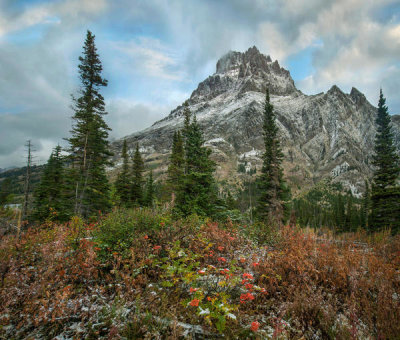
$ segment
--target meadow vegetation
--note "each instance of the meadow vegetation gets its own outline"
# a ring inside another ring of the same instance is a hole
[[[0,317],[0,337],[37,339],[58,337],[83,339],[232,338],[296,339],[307,338],[342,339],[397,339],[400,333],[400,238],[383,232],[374,236],[349,234],[343,235],[341,240],[331,238],[319,231],[319,236],[311,229],[306,230],[287,226],[277,229],[267,228],[261,223],[248,226],[227,221],[216,222],[194,215],[178,220],[172,218],[170,211],[139,209],[117,209],[89,224],[76,217],[66,224],[57,224],[50,221],[25,231],[19,236],[11,234],[4,237],[0,245],[1,268]],[[364,242],[353,242],[352,237],[361,238]]]

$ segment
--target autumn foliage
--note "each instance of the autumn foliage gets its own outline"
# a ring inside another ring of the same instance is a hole
[[[201,337],[300,339],[318,336],[325,339],[395,339],[400,333],[400,239],[389,237],[383,242],[356,244],[352,242],[322,241],[299,229],[286,227],[280,230],[273,245],[256,243],[250,236],[249,228],[231,223],[221,224],[200,220],[195,217],[173,222],[167,215],[159,214],[153,217],[145,211],[115,211],[96,223],[88,225],[77,219],[62,225],[49,223],[38,228],[29,229],[18,238],[10,235],[3,238],[0,245],[1,270],[0,315],[0,338],[50,338],[60,335],[67,337],[117,339],[122,338],[177,338],[196,334]],[[125,231],[114,240],[110,231],[100,232],[112,223],[115,229],[120,222]],[[146,224],[146,228],[132,220],[129,224],[121,223],[135,218]]]

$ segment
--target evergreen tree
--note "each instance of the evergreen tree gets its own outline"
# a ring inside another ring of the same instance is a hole
[[[119,198],[120,204],[122,206],[129,206],[131,199],[131,185],[132,187],[131,179],[131,175],[129,167],[129,158],[127,150],[127,143],[124,139],[121,156],[123,162],[121,171],[118,175],[115,185],[117,194]]]
[[[142,205],[144,197],[143,192],[143,181],[144,163],[141,154],[139,150],[139,145],[137,142],[135,152],[133,157],[132,174],[131,199],[134,205]]]
[[[185,164],[185,158],[183,142],[182,136],[179,131],[174,133],[172,147],[172,152],[170,158],[170,163],[168,169],[168,182],[169,188],[172,193],[175,197],[182,191],[184,182]]]
[[[153,174],[152,170],[151,170],[148,176],[148,178],[146,184],[146,190],[145,194],[144,205],[148,207],[153,207],[154,201],[154,187]]]
[[[284,218],[284,197],[286,193],[283,178],[283,172],[281,166],[283,158],[278,137],[278,128],[275,121],[275,114],[271,103],[268,88],[267,90],[264,110],[263,125],[263,131],[265,150],[262,158],[263,162],[259,183],[260,195],[258,199],[258,203],[256,212],[259,219],[268,223],[281,225]]]
[[[233,210],[237,209],[237,203],[233,196],[232,195],[229,189],[225,199],[225,204],[228,210]]]
[[[185,149],[186,171],[184,178],[183,190],[178,194],[176,208],[185,216],[195,213],[199,215],[210,216],[214,213],[217,196],[216,184],[214,183],[213,173],[215,169],[215,163],[209,158],[212,151],[203,146],[204,142],[203,134],[195,116],[190,123],[191,114],[186,104],[185,112],[185,117],[189,117],[188,121],[185,121],[184,135],[185,137]]]
[[[340,193],[336,195],[336,198],[334,202],[334,209],[335,225],[338,231],[342,231],[344,230],[345,220],[345,201],[342,194],[340,194]]]
[[[365,180],[365,191],[362,199],[362,203],[360,211],[360,220],[361,228],[366,229],[368,228],[368,221],[370,202],[370,192],[369,185],[367,180]]]
[[[100,92],[100,88],[107,86],[107,81],[101,76],[102,66],[95,44],[95,36],[88,30],[83,49],[83,55],[79,57],[79,70],[81,85],[80,98],[73,98],[74,104],[73,128],[71,132],[72,136],[68,139],[71,165],[70,181],[74,187],[70,189],[74,197],[74,213],[87,217],[100,210],[106,210],[110,207],[109,192],[110,188],[106,174],[106,165],[110,165],[109,158],[112,154],[109,149],[108,134],[109,128],[102,117],[106,114],[104,99]]]
[[[354,210],[353,212],[353,198],[351,193],[349,193],[347,197],[347,205],[345,217],[344,230],[342,230],[348,232],[353,231],[352,225],[353,217]]]
[[[188,169],[187,151],[189,148],[188,144],[189,142],[189,136],[191,129],[191,110],[190,112],[188,101],[185,101],[184,105],[184,109],[183,113],[184,117],[184,126],[182,132],[183,141],[184,147],[184,154],[185,160],[184,169],[184,173],[187,174],[189,170]]]
[[[375,167],[373,178],[371,194],[371,214],[369,226],[372,231],[381,230],[386,227],[391,227],[394,233],[400,231],[400,188],[396,182],[400,173],[399,161],[399,157],[396,151],[393,141],[393,133],[391,130],[391,118],[388,111],[388,107],[385,104],[386,101],[381,90],[379,99],[377,116],[376,120],[377,128],[377,132],[375,140],[375,153],[373,159],[373,164]]]
[[[189,104],[188,101],[185,101],[183,105],[184,107],[184,109],[183,114],[184,118],[183,137],[186,143],[186,141],[187,141],[191,123],[191,112],[189,108]]]
[[[34,207],[32,217],[38,221],[42,221],[50,217],[59,220],[63,221],[68,219],[68,213],[66,209],[68,206],[65,196],[65,186],[64,177],[65,173],[64,164],[64,159],[61,154],[61,147],[57,146],[53,151],[45,167],[39,183],[34,193]]]

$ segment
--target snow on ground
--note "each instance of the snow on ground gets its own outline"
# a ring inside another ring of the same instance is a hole
[[[212,144],[223,143],[227,143],[224,138],[220,137],[216,137],[218,138],[211,139],[205,142],[205,144]]]
[[[338,165],[333,169],[332,169],[331,173],[332,177],[336,177],[345,172],[347,172],[350,166],[345,160],[342,164]]]
[[[261,153],[259,150],[255,150],[254,147],[252,150],[241,154],[239,157],[240,160],[242,160],[253,157],[254,158],[259,158],[259,157]]]

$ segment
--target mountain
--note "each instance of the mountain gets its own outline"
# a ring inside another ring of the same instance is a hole
[[[0,175],[1,173],[17,168],[15,167],[11,166],[13,167],[1,168],[0,169]]]
[[[370,178],[372,173],[371,162],[374,142],[376,109],[361,92],[354,87],[348,95],[335,85],[327,92],[314,95],[306,95],[297,89],[289,71],[281,67],[278,62],[260,53],[255,46],[244,52],[230,52],[218,60],[215,73],[199,84],[188,100],[190,109],[196,116],[203,129],[207,144],[212,150],[214,159],[218,165],[216,176],[224,185],[234,185],[240,183],[246,175],[237,171],[240,166],[247,170],[261,167],[261,155],[263,151],[262,124],[262,116],[266,86],[270,89],[272,103],[277,114],[277,120],[285,158],[283,164],[285,175],[295,192],[309,188],[324,178],[331,177],[334,182],[340,182],[357,196],[363,191],[364,179]],[[178,106],[168,116],[146,129],[126,137],[129,148],[133,150],[135,143],[139,142],[148,167],[154,169],[157,175],[165,175],[172,139],[173,132],[183,126],[183,106]],[[400,151],[400,116],[392,116],[396,144]],[[116,167],[120,165],[121,140],[115,141],[112,145],[115,156]]]
[[[11,179],[11,186],[10,191],[15,195],[13,203],[16,203],[21,201],[24,192],[25,178],[26,170],[26,166],[24,167],[13,167],[5,169],[2,171],[0,171],[0,188],[1,188],[3,181],[7,179]],[[31,168],[31,193],[33,192],[37,184],[39,183],[41,174],[43,170],[43,165],[33,165]]]

